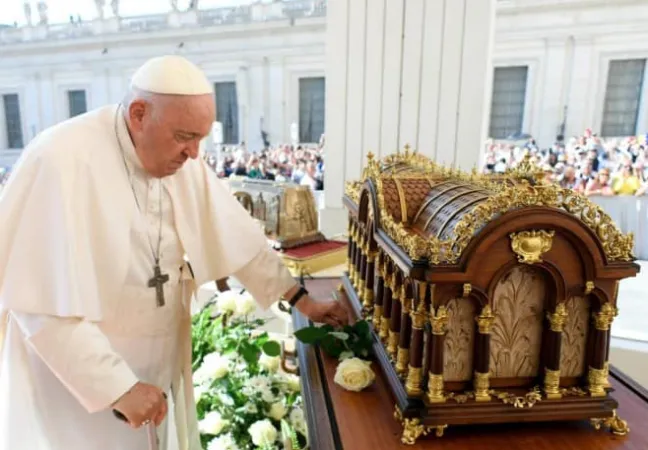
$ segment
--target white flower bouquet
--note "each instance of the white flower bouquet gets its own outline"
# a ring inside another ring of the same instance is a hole
[[[267,333],[254,332],[266,322],[260,319],[250,320],[248,316],[254,309],[254,300],[248,295],[229,292],[218,295],[214,304],[192,318],[194,387],[202,444],[206,450],[280,450],[288,448],[292,450],[304,449],[307,444],[306,424],[301,404],[299,377],[280,371],[280,344],[269,339]]]

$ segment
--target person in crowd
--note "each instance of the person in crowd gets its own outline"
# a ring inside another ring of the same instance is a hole
[[[611,196],[615,194],[610,184],[610,178],[608,169],[601,169],[595,177],[589,180],[586,186],[585,191],[585,195],[589,196],[594,195]]]

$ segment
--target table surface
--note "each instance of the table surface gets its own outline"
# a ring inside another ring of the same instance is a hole
[[[317,348],[299,344],[298,348],[306,410],[309,419],[311,450],[375,450],[403,448],[420,449],[460,450],[528,450],[574,450],[578,449],[597,450],[648,450],[648,392],[615,369],[611,369],[611,383],[615,391],[612,396],[621,404],[618,411],[619,417],[629,422],[630,434],[624,437],[618,437],[605,430],[595,431],[588,421],[490,425],[480,426],[448,427],[443,438],[437,438],[433,435],[420,439],[414,446],[406,446],[400,443],[401,425],[393,418],[394,402],[385,379],[378,366],[373,364],[377,375],[374,385],[359,393],[345,391],[333,382],[337,361],[321,353]],[[318,279],[307,282],[310,292],[317,298],[331,298],[331,292],[339,283],[339,279]],[[295,313],[295,330],[305,326],[308,322],[299,313]]]

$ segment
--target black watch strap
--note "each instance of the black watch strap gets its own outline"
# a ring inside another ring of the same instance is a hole
[[[300,286],[299,290],[288,300],[289,306],[294,307],[298,301],[302,299],[304,295],[308,295],[308,291],[302,286]]]

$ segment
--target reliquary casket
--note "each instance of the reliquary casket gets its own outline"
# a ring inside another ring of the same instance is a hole
[[[610,327],[616,314],[619,280],[637,275],[640,267],[633,262],[633,236],[622,234],[604,211],[579,194],[542,181],[542,173],[526,159],[516,169],[497,177],[442,168],[426,158],[407,150],[378,161],[370,155],[361,180],[347,183],[344,202],[349,218],[348,272],[341,284],[355,310],[373,324],[375,356],[389,382],[396,403],[395,418],[403,423],[402,443],[411,444],[431,431],[441,436],[447,426],[507,422],[590,420],[597,428],[603,425],[620,435],[628,432],[627,424],[616,415],[617,406],[607,382]]]
[[[317,206],[311,189],[307,186],[302,186],[291,183],[235,177],[230,177],[226,181],[232,193],[248,212],[263,225],[267,238],[275,242],[278,249],[288,249],[306,244],[324,241],[325,237],[319,232]]]

